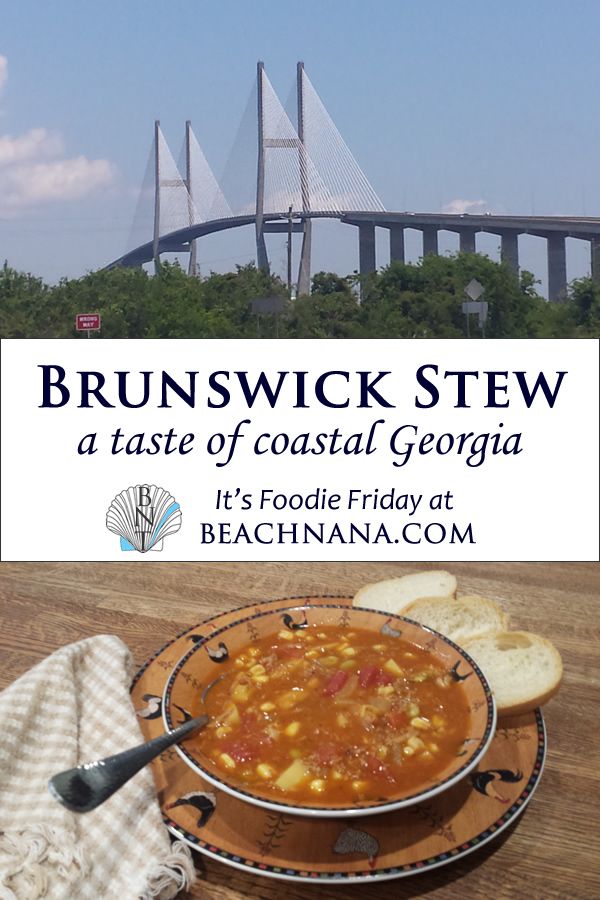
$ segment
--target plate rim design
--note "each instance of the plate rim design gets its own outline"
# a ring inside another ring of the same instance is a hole
[[[163,815],[163,819],[171,834],[202,854],[244,872],[294,883],[330,883],[347,884],[391,880],[431,871],[469,855],[494,839],[520,817],[540,783],[547,755],[547,738],[545,722],[541,711],[538,707],[535,711],[538,745],[535,764],[527,784],[517,799],[505,813],[483,831],[455,849],[398,867],[387,867],[364,872],[348,871],[325,872],[271,865],[257,860],[245,859],[195,837]],[[340,818],[340,824],[346,820]]]

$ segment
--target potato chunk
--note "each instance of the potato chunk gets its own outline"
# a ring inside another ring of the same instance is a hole
[[[297,787],[305,780],[309,777],[310,773],[301,759],[296,759],[279,777],[275,783],[281,790],[288,791]]]

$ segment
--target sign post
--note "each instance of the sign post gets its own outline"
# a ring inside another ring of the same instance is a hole
[[[481,329],[483,338],[485,335],[485,322],[487,318],[488,308],[488,303],[482,299],[484,295],[484,289],[482,284],[477,280],[473,278],[466,287],[463,292],[470,299],[462,304],[462,312],[466,315],[467,329],[467,337],[470,337],[470,314],[474,313],[478,315],[478,323]]]

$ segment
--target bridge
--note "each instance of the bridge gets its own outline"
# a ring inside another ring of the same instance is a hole
[[[519,235],[534,235],[547,241],[548,293],[550,302],[563,302],[567,292],[566,238],[573,238],[589,242],[592,280],[600,284],[600,217],[509,216],[505,215],[395,212],[387,211],[340,134],[309,79],[301,61],[297,64],[295,124],[285,110],[266,75],[263,62],[258,62],[256,85],[256,190],[251,203],[230,204],[213,173],[188,121],[185,134],[185,174],[179,170],[156,121],[153,148],[154,227],[152,237],[107,266],[138,267],[153,260],[157,268],[163,253],[189,253],[189,272],[197,272],[198,242],[207,235],[252,224],[255,229],[257,266],[269,271],[266,236],[275,233],[302,234],[302,241],[297,283],[298,295],[310,292],[312,221],[321,218],[336,219],[358,229],[359,274],[364,275],[377,270],[375,228],[389,231],[390,261],[405,261],[405,230],[412,229],[422,233],[422,255],[437,254],[439,232],[448,231],[458,234],[460,251],[468,253],[477,251],[477,233],[491,233],[500,237],[501,257],[517,274],[519,270]]]

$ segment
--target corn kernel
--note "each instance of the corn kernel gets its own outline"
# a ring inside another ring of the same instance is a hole
[[[318,651],[313,649],[306,652],[305,657],[307,659],[312,659],[316,658],[319,654]]]
[[[304,699],[304,692],[301,690],[296,691],[290,690],[279,696],[277,700],[277,705],[283,709],[291,709],[298,702]]]
[[[388,747],[384,745],[383,745],[376,749],[375,755],[378,759],[382,760],[386,758],[388,754]]]
[[[420,750],[425,748],[425,744],[422,739],[416,736],[410,736],[407,741],[407,745],[414,750]]]
[[[227,726],[219,726],[215,732],[216,736],[220,739],[226,736],[231,733],[232,729]]]
[[[235,658],[234,663],[237,667],[242,668],[245,666],[245,661],[239,658]]]
[[[338,713],[336,719],[337,725],[342,728],[347,727],[349,721],[347,716],[343,713]]]
[[[257,676],[253,676],[253,681],[257,684],[264,684],[268,682],[270,678],[266,675],[259,675]]]
[[[312,642],[316,639],[311,635],[307,634],[308,633],[303,632],[304,637],[307,642]]]
[[[353,791],[360,793],[360,792],[364,791],[367,785],[367,782],[357,780],[352,782],[351,786],[352,786]]]
[[[419,716],[420,711],[420,707],[415,703],[409,703],[407,710],[407,714],[411,719],[415,717]]]
[[[379,696],[388,696],[394,693],[394,689],[393,685],[383,685],[378,687],[377,692]]]
[[[284,734],[289,737],[294,737],[297,735],[300,728],[300,721],[294,721],[287,726],[284,730]]]
[[[266,668],[261,664],[254,664],[249,670],[251,675],[255,676],[258,675],[262,675],[266,674]]]
[[[236,768],[236,763],[230,755],[226,753],[221,753],[219,757],[220,762],[228,769],[232,769]]]
[[[436,753],[439,751],[439,747],[437,743],[433,742],[429,742],[427,746],[429,751],[432,753]]]
[[[406,756],[410,756],[414,755],[415,751],[411,746],[406,745],[403,749],[403,754]]]
[[[342,656],[347,657],[351,657],[356,655],[356,651],[354,647],[349,646],[342,650]]]
[[[373,649],[378,652],[380,652],[384,650],[385,649],[385,645],[383,644],[375,644],[377,645],[373,645]]]
[[[325,633],[321,632],[316,634],[319,639],[326,639],[327,635]]]
[[[259,777],[265,780],[273,779],[275,773],[274,769],[270,765],[263,763],[256,765],[256,772]]]
[[[420,730],[429,730],[431,726],[429,720],[423,717],[418,716],[411,719],[411,726]]]
[[[352,670],[356,668],[358,664],[356,660],[349,659],[343,662],[339,667],[343,670],[348,671]]]
[[[335,781],[338,781],[343,780],[344,776],[337,770],[333,770],[331,773],[331,779]]]
[[[321,664],[327,667],[335,666],[338,662],[338,657],[334,656],[326,656],[321,660]]]
[[[269,712],[275,710],[276,708],[275,704],[271,702],[266,702],[262,704],[261,703],[260,710],[264,712]]]
[[[421,759],[427,761],[433,760],[433,756],[431,752],[427,750],[424,750],[421,754]]]
[[[260,651],[259,648],[253,647],[251,647],[246,651],[248,655],[252,657],[256,657],[260,655]]]
[[[403,656],[406,658],[414,658],[415,656],[415,654],[409,651],[408,651],[403,654]]]
[[[231,695],[233,700],[237,702],[248,702],[250,694],[248,685],[242,684],[237,684],[233,689]]]
[[[284,630],[283,630],[278,633],[278,637],[283,640],[290,641],[294,639],[294,636],[292,632]]]

